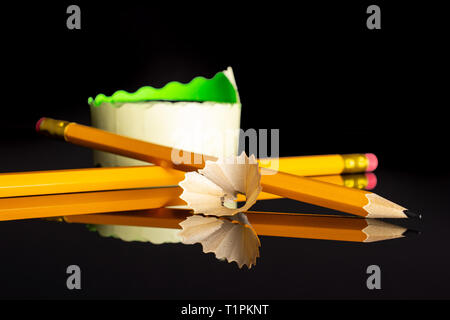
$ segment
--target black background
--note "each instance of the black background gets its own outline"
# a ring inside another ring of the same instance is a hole
[[[306,2],[298,6],[258,4],[245,6],[239,3],[159,5],[155,3],[113,2],[82,2],[82,30],[66,29],[66,9],[69,3],[17,5],[6,11],[3,41],[4,63],[3,77],[7,82],[7,90],[4,94],[2,136],[24,136],[28,139],[34,139],[34,123],[43,115],[89,123],[87,98],[100,93],[111,94],[119,89],[134,91],[144,85],[160,87],[172,80],[187,82],[199,75],[209,77],[229,66],[233,67],[243,106],[241,128],[281,128],[281,155],[366,152],[376,152],[384,167],[429,172],[430,166],[441,162],[442,147],[447,136],[443,97],[448,84],[445,27],[444,10],[437,5],[411,2],[377,3],[383,6],[381,30],[367,30],[366,25],[366,8],[370,2],[354,4],[329,1]]]
[[[448,34],[445,29],[444,8],[429,2],[375,2],[382,10],[382,30],[367,30],[366,25],[368,2],[325,1],[244,5],[236,2],[167,5],[126,1],[118,3],[80,1],[82,30],[68,30],[66,9],[71,3],[17,3],[6,7],[2,18],[3,86],[0,136],[1,172],[89,167],[92,163],[91,151],[38,136],[34,131],[34,124],[42,115],[89,124],[88,97],[101,93],[109,95],[119,89],[134,91],[145,84],[160,87],[169,81],[187,82],[199,75],[210,77],[229,66],[233,67],[242,102],[241,128],[280,128],[280,152],[281,156],[336,153],[374,152],[380,159],[379,182],[376,192],[427,214],[429,218],[413,226],[424,232],[422,237],[369,245],[335,243],[324,241],[272,238],[262,238],[262,257],[253,271],[242,271],[209,255],[201,255],[199,246],[132,244],[98,237],[80,225],[62,226],[41,221],[2,222],[0,226],[2,261],[0,269],[0,297],[79,298],[289,298],[449,298],[449,258],[446,239],[449,222],[447,202],[449,188],[446,152],[448,141],[447,117],[448,68]],[[374,293],[365,287],[365,266],[379,262],[386,270],[383,290]],[[79,293],[65,289],[65,266],[78,263],[84,271],[84,287]],[[288,200],[281,200],[270,205],[262,204],[256,209],[295,212],[303,208]]]

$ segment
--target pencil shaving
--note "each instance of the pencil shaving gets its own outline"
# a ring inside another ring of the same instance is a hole
[[[193,211],[194,214],[199,214],[219,216],[232,216],[240,212],[247,211],[256,201],[258,196],[262,189],[260,182],[261,176],[259,172],[258,163],[253,154],[248,158],[243,151],[239,157],[230,157],[213,161],[206,161],[205,167],[197,172],[192,172],[186,173],[184,180],[179,183],[183,190],[181,197]],[[246,203],[240,208],[233,208],[236,202],[238,193],[246,195]]]
[[[255,231],[248,221],[247,217],[243,213],[239,213],[231,217],[207,217],[200,215],[194,215],[187,218],[179,225],[183,228],[178,234],[181,238],[183,244],[192,244],[199,243],[202,245],[204,253],[214,253],[217,259],[225,259],[229,262],[236,262],[241,269],[244,264],[250,269],[254,265],[259,254],[260,241]]]

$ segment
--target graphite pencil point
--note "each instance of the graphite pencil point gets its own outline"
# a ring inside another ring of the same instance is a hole
[[[402,235],[405,237],[414,237],[420,235],[421,233],[420,231],[409,229],[407,229]]]
[[[403,212],[407,217],[411,218],[415,218],[422,219],[422,215],[418,213],[414,212],[413,212],[410,210],[404,210]]]

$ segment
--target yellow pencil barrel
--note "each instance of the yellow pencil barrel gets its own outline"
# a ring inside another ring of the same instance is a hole
[[[184,173],[180,171],[167,169],[157,166],[137,166],[135,167],[122,167],[100,168],[77,169],[10,173],[6,173],[0,174],[0,198],[52,194],[62,194],[66,193],[100,191],[111,190],[145,188],[155,187],[174,186],[184,179]],[[359,175],[351,175],[315,176],[310,178],[330,183],[363,189],[368,186],[367,174],[361,174]],[[279,198],[278,196],[261,193],[260,199],[266,199]],[[280,157],[280,163],[283,164],[285,159]],[[292,163],[291,158],[288,162]]]

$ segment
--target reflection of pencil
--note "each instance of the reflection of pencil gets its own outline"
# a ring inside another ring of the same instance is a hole
[[[184,173],[176,170],[168,170],[158,166],[143,166],[141,167],[124,167],[102,168],[77,169],[11,173],[6,173],[0,174],[0,197],[12,197],[53,194],[98,191],[145,188],[169,186],[175,186],[184,179]],[[331,183],[352,187],[363,188],[367,187],[372,188],[376,183],[376,176],[372,173],[359,174],[361,175],[329,176],[318,176],[312,178]],[[266,194],[264,198],[274,198],[277,196]]]
[[[371,153],[365,154],[344,154],[303,156],[295,157],[286,157],[277,159],[265,158],[260,159],[259,163],[261,167],[269,168],[272,166],[277,166],[272,162],[277,162],[278,170],[287,173],[303,176],[336,175],[343,173],[358,173],[374,171],[378,165],[377,157]]]
[[[289,198],[361,216],[373,218],[396,218],[417,217],[421,216],[371,192],[339,186],[303,177],[282,173],[277,173],[269,169],[261,168],[262,177],[261,182],[264,191],[270,193]],[[216,160],[216,158],[188,153],[189,159],[175,164],[172,160],[172,153],[179,154],[177,150],[167,147],[115,134],[102,130],[65,121],[43,118],[38,121],[36,127],[39,132],[62,138],[71,143],[144,161],[157,164],[163,167],[186,171],[196,170],[203,167],[206,160]]]
[[[248,214],[249,220],[258,234],[270,236],[279,236],[301,238],[347,241],[366,242],[372,242],[397,238],[405,236],[407,233],[414,234],[415,232],[399,226],[391,224],[375,219],[365,219],[353,217],[326,216],[324,215],[309,215],[270,213],[253,212]]]
[[[368,172],[370,173],[359,174],[355,174],[320,176],[312,176],[308,178],[320,181],[342,186],[353,188],[369,190],[373,189],[377,183],[377,179],[374,173]],[[261,192],[258,197],[258,200],[264,200],[282,198],[282,197],[269,193],[265,192]],[[245,201],[245,197],[238,195],[238,201]]]
[[[338,185],[340,185],[352,188],[371,190],[375,188],[377,184],[377,178],[375,174],[368,172],[370,173],[358,174],[332,175],[326,176],[327,175],[321,176],[310,177],[314,179]]]
[[[361,242],[373,242],[403,237],[408,234],[414,234],[415,232],[399,226],[373,219],[319,215],[313,215],[261,212],[254,212],[248,211],[246,215],[258,235],[265,236],[271,236],[316,239]],[[116,213],[106,213],[87,215],[76,215],[63,217],[64,221],[72,223],[119,225],[180,229],[179,223],[192,214],[192,210],[182,209],[172,209],[162,208],[151,210]]]
[[[0,221],[5,220],[10,220],[51,217],[64,215],[83,214],[88,214],[102,212],[109,212],[158,208],[165,206],[185,205],[185,202],[178,197],[183,190],[178,187],[169,187],[165,188],[159,188],[128,190],[122,190],[64,194],[6,198],[0,198]]]

